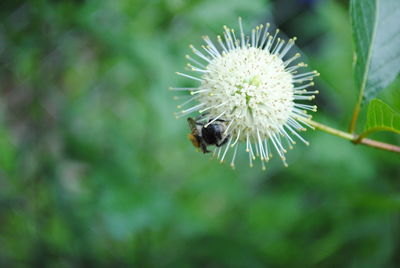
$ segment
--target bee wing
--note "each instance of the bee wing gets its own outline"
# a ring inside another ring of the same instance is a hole
[[[193,118],[189,117],[190,118],[187,118],[188,123],[191,130],[193,134],[198,134],[197,128],[196,126],[196,122]]]

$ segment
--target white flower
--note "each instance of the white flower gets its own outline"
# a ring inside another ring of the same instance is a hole
[[[320,75],[315,71],[298,73],[299,68],[307,66],[302,62],[291,66],[290,64],[301,56],[298,54],[286,59],[285,56],[293,46],[296,38],[289,39],[288,42],[277,37],[279,29],[272,35],[268,33],[269,24],[258,26],[251,31],[251,36],[245,36],[240,17],[239,19],[240,33],[237,37],[234,30],[224,26],[223,38],[218,36],[216,45],[207,36],[203,37],[206,45],[202,46],[203,52],[190,45],[195,57],[186,56],[190,63],[188,67],[194,74],[177,73],[177,74],[200,82],[199,86],[195,88],[170,88],[179,91],[189,91],[192,97],[177,107],[182,108],[193,102],[198,103],[177,113],[177,118],[196,112],[203,115],[199,120],[205,122],[205,127],[219,119],[228,122],[226,133],[230,137],[224,148],[216,147],[214,154],[224,162],[229,148],[233,148],[231,164],[233,167],[239,143],[243,142],[248,153],[251,167],[256,156],[260,157],[263,169],[265,169],[265,162],[271,158],[274,149],[287,167],[285,159],[286,147],[291,148],[295,142],[291,135],[309,145],[297,132],[305,130],[305,125],[311,127],[303,120],[311,118],[305,110],[316,111],[316,106],[297,103],[297,101],[310,100],[314,99],[317,91],[306,91],[308,87],[313,86],[313,77]]]

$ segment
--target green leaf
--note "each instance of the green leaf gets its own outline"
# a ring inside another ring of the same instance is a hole
[[[368,106],[367,119],[364,132],[360,135],[364,137],[372,132],[379,131],[389,131],[394,132],[400,134],[400,113],[394,110],[388,105],[382,101],[378,99],[373,99]]]
[[[353,36],[355,44],[355,77],[356,85],[360,90],[360,94],[359,105],[362,99],[367,102],[376,96],[379,92],[390,84],[396,77],[400,71],[400,0],[352,0],[350,4],[350,8],[353,32]]]

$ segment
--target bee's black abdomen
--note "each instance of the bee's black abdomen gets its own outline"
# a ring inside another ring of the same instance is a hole
[[[209,144],[211,145],[215,145],[219,142],[218,141],[222,139],[222,134],[224,130],[224,128],[222,125],[218,124],[211,124],[207,127],[203,127],[202,130],[202,137],[208,145]]]

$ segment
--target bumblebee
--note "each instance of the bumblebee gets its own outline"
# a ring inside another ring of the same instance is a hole
[[[224,145],[229,139],[230,135],[225,134],[225,130],[227,129],[227,121],[220,119],[218,119],[213,122],[212,123],[213,119],[211,119],[206,123],[197,121],[190,117],[187,119],[191,132],[188,136],[189,139],[195,147],[200,149],[203,153],[207,153],[211,152],[207,148],[207,146],[216,145],[214,146],[220,147]]]

